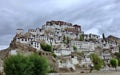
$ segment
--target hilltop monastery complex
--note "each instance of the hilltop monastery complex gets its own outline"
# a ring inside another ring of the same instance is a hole
[[[82,31],[81,26],[76,24],[74,26],[73,24],[61,21],[48,21],[40,28],[32,29],[28,29],[27,33],[26,31],[25,33],[24,29],[17,29],[16,34],[16,38],[15,36],[16,42],[32,47],[36,49],[36,52],[44,52],[43,56],[44,55],[49,55],[44,53],[49,53],[45,51],[41,48],[41,43],[43,43],[43,42],[52,46],[52,49],[54,53],[56,56],[56,63],[58,68],[73,68],[71,69],[76,70],[76,65],[87,67],[92,63],[89,57],[90,54],[93,53],[97,53],[107,64],[112,56],[111,54],[117,52],[119,52],[118,45],[115,41],[106,41],[98,35],[94,34],[84,34],[84,31]],[[11,50],[10,54],[15,54],[16,50]]]

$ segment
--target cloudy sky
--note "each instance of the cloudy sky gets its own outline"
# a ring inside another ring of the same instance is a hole
[[[100,34],[104,33],[107,35],[114,35],[120,37],[120,20],[120,0],[0,0],[0,48],[4,47],[9,45],[10,42],[15,35],[17,27],[18,28],[22,28],[26,30],[26,31],[30,28],[42,27],[40,26],[44,24],[45,24],[46,21],[55,20],[60,20],[73,23],[74,24],[78,24],[82,26],[82,30],[86,33],[92,33],[102,35]]]

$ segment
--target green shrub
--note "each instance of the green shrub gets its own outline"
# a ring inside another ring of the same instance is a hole
[[[110,63],[112,67],[113,67],[117,70],[116,71],[118,70],[116,69],[118,65],[118,60],[114,58],[112,58],[111,60],[110,58]]]
[[[120,52],[117,53],[117,52],[113,55],[115,55],[117,60],[118,60],[118,64],[120,67]]]
[[[103,67],[104,63],[103,61],[97,54],[93,53],[94,54],[90,54],[90,57],[94,66],[95,71],[96,70],[99,70]]]
[[[70,38],[67,36],[63,36],[63,44],[64,42],[67,46],[70,42]]]
[[[52,52],[52,46],[51,46],[48,44],[43,43],[42,42],[41,47],[44,51],[47,51]]]
[[[31,65],[28,61],[27,57],[21,56],[23,55],[18,54],[18,55],[7,57],[9,58],[5,59],[4,64],[4,70],[6,74],[7,75],[29,75],[29,73],[28,73],[30,68],[31,67],[27,65]]]
[[[33,63],[32,64],[32,68],[33,74],[31,75],[46,75],[46,74],[48,71],[48,62],[44,59],[46,58],[41,57],[38,55],[33,54],[33,56],[32,54],[29,58],[29,62]]]
[[[48,65],[47,60],[42,57],[41,57],[38,55],[33,54],[28,56],[24,56],[19,54],[17,55],[10,56],[4,60],[4,64],[3,68],[4,66],[4,71],[6,75],[42,75],[40,74],[45,75],[47,73]]]
[[[84,35],[82,33],[79,38],[79,41],[84,41]]]
[[[77,47],[75,46],[73,46],[73,50],[76,51],[77,51]]]
[[[52,56],[55,58],[58,56],[53,52],[52,51]]]

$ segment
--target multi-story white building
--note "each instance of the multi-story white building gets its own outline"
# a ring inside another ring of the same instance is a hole
[[[16,34],[24,34],[24,30],[22,29],[17,29]]]
[[[28,44],[32,46],[37,49],[41,48],[38,46],[37,47],[38,41],[40,45],[40,41],[43,41],[51,45],[52,43],[52,45],[61,44],[62,40],[63,40],[63,36],[69,37],[70,39],[74,39],[79,37],[81,33],[82,34],[83,32],[81,30],[81,26],[77,25],[73,25],[70,23],[65,22],[61,21],[47,21],[49,22],[45,22],[47,23],[41,27],[43,28],[29,29],[28,32],[25,33],[23,29],[17,29],[17,35],[19,35],[19,34],[21,35],[16,37],[16,41],[24,44]],[[35,44],[32,44],[33,43]]]
[[[100,38],[100,36],[95,34],[84,34],[84,40],[97,40],[97,42]]]
[[[79,52],[83,52],[87,55],[89,55],[89,53],[93,53],[95,50],[95,44],[91,42],[79,41],[71,41],[71,45],[72,47],[75,46],[77,47],[77,51]]]
[[[81,26],[77,25],[73,25],[70,23],[65,22],[61,21],[50,21],[46,22],[45,26],[44,24],[42,28],[46,30],[50,30],[55,32],[54,35],[61,36],[65,35],[66,36],[70,37],[72,39],[79,38],[77,37],[81,36],[79,35],[84,33],[81,31]]]
[[[74,64],[75,65],[80,64],[84,65],[85,64],[89,64],[85,66],[87,66],[92,63],[89,57],[88,56],[92,53],[94,53],[96,48],[100,48],[101,50],[99,54],[100,54],[101,58],[108,62],[111,57],[111,53],[119,52],[119,50],[118,45],[114,42],[107,42],[102,39],[99,35],[93,34],[85,34],[84,33],[81,29],[81,26],[77,25],[73,25],[70,23],[65,22],[61,21],[50,21],[46,22],[42,27],[43,28],[30,29],[25,33],[23,29],[17,29],[16,36],[16,42],[18,42],[24,44],[25,44],[34,48],[38,50],[37,51],[41,50],[41,48],[40,44],[44,42],[52,46],[54,52],[57,57],[62,57],[62,63],[60,59],[58,59],[58,67],[61,68],[67,67],[68,68],[75,68]],[[77,52],[83,52],[85,56],[84,55],[84,59],[81,59],[81,62],[78,61],[77,55],[76,55],[73,57],[71,57],[72,53],[76,53],[73,49],[74,46],[77,47]],[[66,39],[64,43],[63,39],[64,41],[64,37],[69,37],[69,44],[66,44]],[[82,34],[84,34],[84,41],[79,41],[78,40]],[[11,51],[11,55],[13,52],[15,51]],[[57,46],[61,46],[60,47],[59,49]],[[57,47],[58,48],[54,48],[56,47]],[[48,55],[47,53],[46,55]]]

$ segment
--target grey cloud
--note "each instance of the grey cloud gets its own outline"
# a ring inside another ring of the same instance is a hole
[[[2,36],[0,39],[1,40],[0,45],[4,45],[9,44],[12,38],[15,34],[17,28],[22,28],[26,30],[29,28],[34,28],[39,27],[49,20],[61,20],[73,23],[74,24],[78,24],[82,26],[82,29],[86,32],[90,32],[88,31],[94,32],[98,34],[106,33],[107,35],[111,34],[114,35],[119,36],[120,31],[118,30],[120,29],[119,24],[120,24],[119,19],[120,13],[119,15],[120,10],[119,5],[120,5],[120,1],[118,0],[96,0],[43,0],[35,0],[37,1],[29,0],[0,0],[0,36]],[[6,38],[7,38],[7,40],[3,40]]]
[[[10,43],[13,39],[13,34],[9,34],[7,35],[1,36],[0,39],[1,40],[0,45],[9,45]]]

